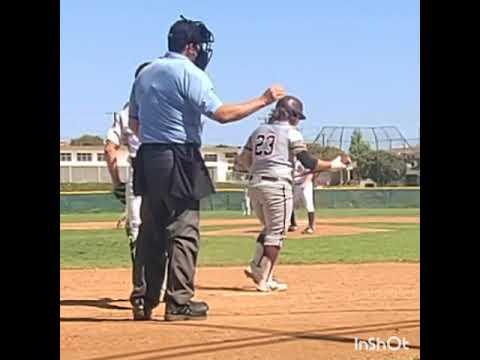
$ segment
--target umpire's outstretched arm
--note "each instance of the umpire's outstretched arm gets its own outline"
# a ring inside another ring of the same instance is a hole
[[[243,103],[233,104],[224,104],[218,108],[216,112],[213,114],[212,118],[216,121],[223,124],[240,120],[285,96],[285,91],[281,85],[273,85],[268,89],[259,97]]]

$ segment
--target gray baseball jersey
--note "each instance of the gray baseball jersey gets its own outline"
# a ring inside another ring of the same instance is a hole
[[[245,144],[244,149],[251,151],[251,160],[250,175],[256,175],[292,179],[293,167],[295,157],[299,152],[307,150],[302,134],[294,127],[287,122],[283,121],[279,121],[271,124],[262,124],[252,133]]]

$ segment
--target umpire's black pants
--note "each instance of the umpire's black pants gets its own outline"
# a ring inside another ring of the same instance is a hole
[[[139,237],[140,241],[137,245],[138,255],[142,257],[145,263],[145,273],[146,291],[144,297],[145,303],[152,307],[158,306],[164,274],[166,257],[164,253],[168,253],[169,261],[165,302],[174,302],[180,305],[186,304],[194,295],[194,278],[200,239],[199,228],[199,201],[175,198],[170,195],[169,190],[172,181],[177,181],[173,178],[174,156],[170,149],[152,147],[145,150],[142,157],[144,187],[142,196],[141,213],[142,222]]]

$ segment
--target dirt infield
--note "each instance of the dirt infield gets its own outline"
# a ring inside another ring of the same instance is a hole
[[[211,308],[208,320],[167,323],[163,321],[163,303],[154,312],[154,321],[132,322],[128,298],[130,287],[130,269],[96,270],[61,270],[61,359],[113,360],[194,359],[361,359],[414,359],[419,357],[419,264],[384,263],[380,264],[279,266],[277,274],[291,286],[287,292],[266,295],[256,292],[239,267],[211,268],[199,268],[196,280],[198,298],[208,301]],[[366,340],[371,336],[386,341],[392,336],[403,337],[409,342],[410,350],[355,351],[355,338]]]
[[[314,235],[310,235],[317,237],[321,236],[342,235],[350,235],[369,232],[378,232],[391,231],[386,229],[379,229],[365,228],[350,226],[326,225],[317,224]],[[226,228],[218,230],[206,231],[202,231],[202,236],[257,236],[261,230],[261,226],[256,226],[237,228]],[[306,235],[302,234],[302,230],[307,226],[306,222],[298,221],[299,228],[297,231],[288,233],[288,239],[305,238]]]
[[[326,218],[318,219],[316,223],[317,227],[316,236],[339,235],[350,235],[359,233],[381,231],[389,231],[382,229],[369,229],[352,226],[346,226],[340,224],[381,223],[419,223],[420,220],[418,216],[367,216],[363,217]],[[202,232],[202,235],[220,236],[223,235],[245,235],[256,234],[261,230],[257,219],[248,218],[246,219],[206,219],[201,221],[202,226],[226,225],[233,226],[244,225],[244,227],[239,228],[210,231]],[[101,222],[63,223],[61,223],[61,230],[85,230],[112,229],[116,229],[116,222],[107,221]],[[300,235],[300,229],[298,232],[289,234],[289,237],[296,237]],[[305,226],[305,222],[299,221],[300,227]]]
[[[358,216],[356,217],[341,217],[321,218],[316,220],[316,224],[345,223],[419,223],[420,219],[419,216]],[[209,219],[201,220],[201,224],[206,226],[228,224],[236,224],[234,225],[242,224],[247,225],[258,224],[258,220],[249,218],[247,219]]]

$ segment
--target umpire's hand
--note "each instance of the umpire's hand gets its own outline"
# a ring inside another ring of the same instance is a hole
[[[266,105],[268,105],[280,99],[286,95],[285,89],[280,85],[274,84],[276,85],[273,85],[265,91],[262,97],[264,100]]]

